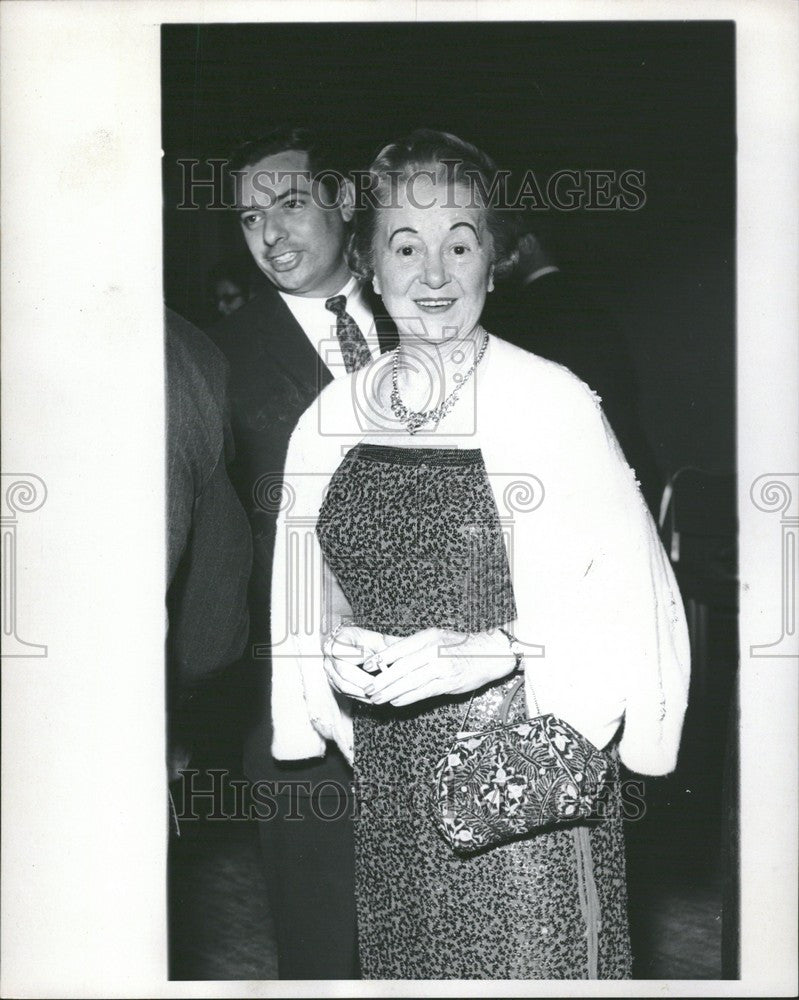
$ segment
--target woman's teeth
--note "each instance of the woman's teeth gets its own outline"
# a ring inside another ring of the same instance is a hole
[[[415,300],[417,305],[421,308],[436,311],[442,311],[450,307],[456,300],[453,298],[448,298],[444,299],[440,298],[434,299],[419,299]]]

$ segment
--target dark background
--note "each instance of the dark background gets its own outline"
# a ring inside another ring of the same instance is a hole
[[[663,482],[684,465],[731,473],[735,466],[735,107],[734,22],[691,22],[168,25],[162,28],[165,298],[170,307],[205,327],[211,321],[205,277],[221,257],[248,256],[230,211],[181,211],[181,158],[226,157],[234,146],[284,122],[335,130],[354,167],[364,167],[378,148],[418,126],[449,130],[485,149],[503,167],[522,173],[531,167],[542,185],[555,169],[642,170],[647,200],[639,211],[546,211],[536,214],[564,272],[625,339],[636,372],[640,421]],[[722,885],[726,901],[736,863],[729,850],[735,824],[734,802],[723,827],[721,794],[730,700],[738,657],[735,609],[715,612],[709,623],[708,664],[701,685],[693,684],[678,768],[669,778],[646,780],[646,816],[627,826],[630,909],[637,978],[719,978]],[[184,830],[170,928],[172,978],[269,978],[275,974],[270,931],[252,843],[236,824],[212,825],[211,835]],[[195,766],[224,766],[225,752],[212,742]],[[734,901],[724,914],[728,935],[737,931]],[[229,728],[229,760],[235,756],[242,732]],[[231,695],[220,678],[218,705]],[[734,955],[723,974],[736,975]],[[222,731],[216,715],[208,730]]]
[[[542,185],[555,169],[643,169],[647,204],[637,211],[536,212],[559,256],[584,293],[611,316],[628,343],[638,381],[641,422],[663,479],[685,464],[723,472],[734,468],[734,277],[735,91],[733,22],[508,23],[168,25],[163,28],[163,137],[165,189],[165,294],[168,305],[204,326],[209,319],[204,277],[219,258],[243,247],[227,211],[179,211],[182,173],[176,159],[225,157],[237,143],[287,121],[334,129],[355,166],[365,166],[378,147],[420,125],[448,130],[482,147],[505,168],[520,172],[532,167]]]

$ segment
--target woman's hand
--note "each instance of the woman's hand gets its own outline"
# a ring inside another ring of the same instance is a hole
[[[466,693],[509,674],[515,669],[516,661],[506,636],[498,630],[470,635],[449,630],[430,628],[401,639],[393,639],[381,649],[377,649],[358,672],[370,678],[362,689],[362,699],[372,704],[390,703],[396,706],[402,706],[440,695]],[[369,677],[368,672],[375,668],[382,670],[376,677]]]
[[[362,701],[369,701],[363,691],[373,680],[372,674],[362,667],[366,660],[372,673],[380,668],[372,662],[373,654],[386,648],[386,637],[382,634],[353,625],[346,625],[335,630],[323,644],[324,665],[330,684],[334,689],[351,698]]]

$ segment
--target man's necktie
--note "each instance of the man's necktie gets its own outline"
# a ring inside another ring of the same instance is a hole
[[[358,370],[371,362],[372,356],[362,332],[353,318],[346,310],[346,295],[337,295],[326,300],[325,307],[337,317],[336,332],[340,345],[347,374]]]

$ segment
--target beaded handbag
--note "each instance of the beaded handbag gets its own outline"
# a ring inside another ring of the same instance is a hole
[[[461,730],[435,768],[432,810],[436,827],[455,852],[469,854],[548,826],[591,817],[606,783],[610,766],[609,758],[566,722],[551,713],[508,724],[507,720],[513,699],[524,684],[523,675],[510,688],[500,708],[500,726],[476,732],[465,731],[475,695],[471,698]]]

